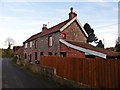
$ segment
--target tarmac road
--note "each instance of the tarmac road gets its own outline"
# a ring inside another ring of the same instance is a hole
[[[35,77],[33,77],[24,72],[22,72],[24,71],[20,69],[13,65],[9,62],[11,60],[6,59],[2,59],[2,88],[54,88],[58,87],[54,85],[49,82],[48,82],[43,79],[39,79]]]

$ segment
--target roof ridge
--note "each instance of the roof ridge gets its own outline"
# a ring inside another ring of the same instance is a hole
[[[42,31],[38,33],[33,35],[25,41],[22,43],[28,42],[26,41],[30,41],[34,39],[38,38],[37,35],[42,36],[52,33],[56,31],[57,31],[67,23],[71,20],[68,19],[66,20],[64,20],[64,21],[53,26],[49,28],[44,32],[42,32]]]
[[[71,21],[68,19],[66,20],[65,20],[57,24],[56,24],[53,26],[49,28],[48,29],[48,30],[59,25],[68,21]]]

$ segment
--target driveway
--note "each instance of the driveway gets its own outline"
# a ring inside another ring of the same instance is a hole
[[[13,65],[9,62],[11,60],[7,59],[2,59],[2,88],[54,88],[58,87],[54,84],[44,80],[45,79],[40,78],[42,79],[39,78],[39,79],[35,77],[31,76],[22,70]]]

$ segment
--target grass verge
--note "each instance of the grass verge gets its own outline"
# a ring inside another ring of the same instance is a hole
[[[44,80],[45,81],[51,85],[55,85],[57,89],[58,88],[61,87],[59,86],[61,85],[53,80],[54,79],[47,78],[43,76],[38,73],[33,72],[30,68],[26,67],[23,67],[25,66],[21,64],[19,65],[15,63],[17,62],[14,62],[11,58],[10,63],[15,66],[18,70],[20,70],[24,73],[25,73],[30,76],[36,78],[40,80]]]
[[[41,75],[38,73],[33,72],[30,68],[26,66],[26,67],[22,64],[18,64],[20,65],[16,64],[15,60],[11,60],[10,63],[12,64],[16,67],[21,70],[25,73],[40,80],[42,80],[47,81],[45,82],[52,84],[50,85],[55,85],[57,89],[58,88],[91,88],[87,86],[81,84],[81,86],[75,85],[74,83],[74,85],[71,83],[70,83],[67,81],[62,80],[62,78],[46,78],[46,77]],[[64,83],[65,81],[66,83],[67,84]]]

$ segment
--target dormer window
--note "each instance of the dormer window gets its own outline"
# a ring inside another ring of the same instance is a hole
[[[52,40],[53,40],[52,36],[49,36],[48,39],[48,46],[50,46],[51,47],[53,43]]]

